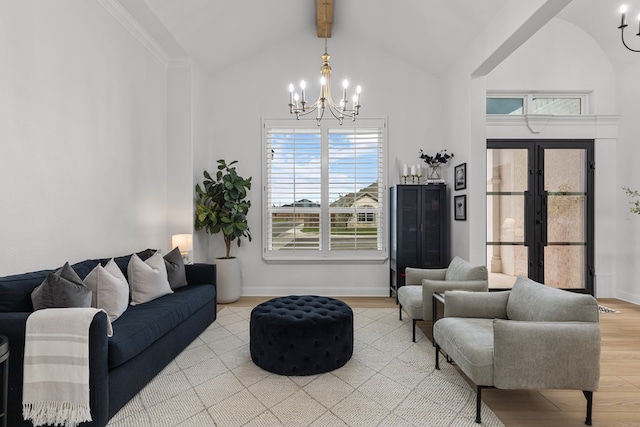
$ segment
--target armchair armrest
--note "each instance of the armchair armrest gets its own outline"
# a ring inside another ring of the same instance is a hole
[[[600,373],[600,350],[601,346],[600,325],[596,322],[538,322],[501,320],[497,319],[493,321],[494,335],[494,384],[497,388],[510,389],[570,389],[588,391],[597,391]]]
[[[185,269],[187,281],[189,285],[205,284],[216,285],[216,264],[209,264],[199,263],[197,264],[189,264],[185,265]]]
[[[405,285],[420,285],[423,279],[440,280],[444,280],[447,272],[447,268],[439,269],[426,269],[407,267],[405,270]]]
[[[494,292],[469,292],[458,290],[445,291],[445,304],[444,317],[454,317],[477,318],[493,319],[497,318],[506,319],[507,315],[506,310],[510,291]]]
[[[432,319],[432,296],[434,292],[444,293],[446,291],[460,290],[463,291],[473,291],[470,293],[485,293],[488,289],[488,284],[487,280],[452,281],[423,279],[422,284],[423,289],[422,293],[423,303],[423,319]],[[447,308],[448,300],[445,299],[445,317]]]

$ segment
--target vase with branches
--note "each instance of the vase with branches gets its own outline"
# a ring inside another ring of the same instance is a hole
[[[420,153],[419,157],[427,164],[429,169],[428,174],[428,180],[441,180],[441,166],[446,165],[450,159],[454,157],[453,153],[449,154],[446,149],[441,150],[432,156],[424,153],[422,149],[418,152]]]

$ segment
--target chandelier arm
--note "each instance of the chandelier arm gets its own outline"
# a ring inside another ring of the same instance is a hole
[[[624,37],[624,31],[627,25],[622,25],[619,27],[621,31],[621,40],[624,46],[629,50],[633,52],[640,52],[640,50],[637,50],[630,47],[626,44]]]
[[[293,113],[299,116],[305,116],[316,111],[320,103],[316,101],[315,103],[310,106],[306,107],[304,110],[301,108],[294,108],[292,112]]]

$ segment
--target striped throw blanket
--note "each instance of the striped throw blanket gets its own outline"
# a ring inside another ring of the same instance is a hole
[[[74,427],[83,422],[92,420],[90,412],[89,397],[89,327],[95,314],[103,310],[92,308],[54,308],[37,310],[28,317],[26,324],[23,389],[23,419],[32,421],[35,427],[47,424]],[[108,337],[113,333],[109,322]]]

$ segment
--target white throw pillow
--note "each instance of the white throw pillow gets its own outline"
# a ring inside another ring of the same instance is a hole
[[[128,272],[129,284],[131,291],[131,305],[135,305],[145,303],[165,295],[173,293],[168,280],[167,272],[164,260],[160,251],[155,251],[157,252],[144,262],[135,254],[132,255],[128,266]]]
[[[129,302],[129,286],[123,273],[112,258],[104,267],[99,264],[86,276],[84,282],[92,291],[92,306],[106,311],[111,322],[115,321],[127,309]]]

